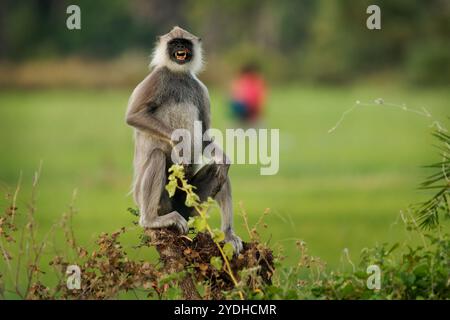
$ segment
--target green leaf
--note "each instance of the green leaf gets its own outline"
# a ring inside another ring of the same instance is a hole
[[[167,300],[175,300],[180,299],[181,296],[182,298],[182,293],[181,288],[177,287],[169,287],[167,291],[166,292]]]
[[[234,248],[231,243],[225,243],[224,247],[223,245],[223,250],[225,254],[226,257],[230,260],[232,259],[234,252]]]
[[[430,269],[426,264],[422,264],[414,268],[413,272],[416,277],[423,277],[428,275],[429,273],[430,275]]]
[[[184,179],[184,169],[182,165],[174,164],[169,169],[169,173],[171,173],[171,176],[181,179]]]
[[[218,229],[214,229],[213,232],[213,241],[217,243],[218,243],[224,240],[225,239],[225,235],[224,232]]]
[[[173,197],[173,196],[175,193],[176,189],[178,185],[177,180],[170,180],[166,186],[165,187],[169,194],[169,197]]]
[[[188,207],[193,207],[198,205],[200,200],[198,196],[194,193],[187,193],[186,198],[185,205]]]
[[[195,231],[200,232],[204,231],[206,229],[207,223],[206,219],[204,217],[200,216],[196,216],[194,217],[190,217],[189,222],[188,220],[188,225],[190,228],[194,228]]]
[[[220,271],[222,269],[223,263],[222,259],[220,257],[214,256],[210,258],[210,264],[215,268]]]
[[[191,217],[193,216],[189,217],[188,222],[188,227],[191,228],[195,228],[195,224],[197,216],[193,217]]]

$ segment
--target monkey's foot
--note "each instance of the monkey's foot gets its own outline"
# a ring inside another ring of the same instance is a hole
[[[142,215],[139,222],[142,227],[147,228],[155,229],[160,228],[164,228],[172,226],[176,227],[181,234],[186,234],[189,230],[187,222],[177,211],[173,211],[163,216],[159,216],[150,221],[146,220]]]
[[[239,236],[238,236],[231,231],[232,232],[226,233],[225,238],[225,242],[230,243],[232,244],[235,252],[235,254],[239,254],[243,249],[243,246],[242,241]]]

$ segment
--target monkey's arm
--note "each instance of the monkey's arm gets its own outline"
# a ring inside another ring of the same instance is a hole
[[[134,127],[139,130],[147,132],[156,137],[172,145],[173,144],[171,138],[172,130],[157,118],[151,115],[145,104],[143,107],[131,107],[127,113],[126,120],[127,124]]]
[[[127,109],[126,120],[127,124],[140,130],[148,133],[172,145],[173,145],[171,139],[172,129],[154,116],[152,115],[150,111],[153,105],[152,102],[157,92],[157,78],[154,73],[152,73],[144,79],[136,88],[133,92],[130,98]]]

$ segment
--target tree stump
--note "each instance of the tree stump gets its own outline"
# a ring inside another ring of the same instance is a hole
[[[195,281],[204,282],[206,281],[209,285],[209,294],[203,298],[210,299],[225,299],[224,292],[231,290],[235,287],[235,283],[231,279],[229,274],[222,269],[219,270],[210,263],[212,257],[221,257],[218,247],[209,234],[204,232],[198,234],[192,239],[178,233],[177,229],[171,228],[163,229],[148,229],[144,232],[149,237],[150,241],[149,245],[156,247],[163,265],[163,271],[168,274],[177,273],[184,271],[189,270],[183,278],[177,282],[182,290],[183,298],[191,300],[202,299],[195,285]],[[273,255],[271,250],[266,246],[256,241],[248,243],[243,242],[243,251],[233,257],[230,262],[230,266],[234,276],[239,283],[239,271],[247,269],[255,270],[253,277],[246,280],[246,285],[253,287],[253,283],[261,283],[270,284],[274,270]],[[223,241],[220,245],[224,245]]]
[[[177,232],[170,229],[146,229],[145,234],[150,237],[151,244],[155,246],[159,254],[164,266],[164,271],[169,274],[183,272],[188,263],[184,257],[183,250],[185,245],[181,237],[177,234]],[[191,275],[188,273],[178,282],[184,298],[190,300],[200,300],[201,297],[196,288]]]

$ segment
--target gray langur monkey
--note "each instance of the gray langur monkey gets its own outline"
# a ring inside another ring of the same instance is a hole
[[[204,132],[210,128],[210,103],[207,87],[195,76],[202,69],[202,56],[201,39],[178,27],[174,27],[169,33],[159,37],[151,63],[152,71],[134,90],[129,100],[126,115],[126,123],[135,128],[134,176],[133,189],[134,199],[140,210],[139,224],[145,228],[161,228],[173,226],[183,233],[188,232],[187,219],[196,212],[184,205],[185,196],[178,191],[170,199],[165,188],[167,181],[167,170],[173,164],[171,156],[172,150],[177,142],[172,140],[172,132],[176,129],[182,128],[190,131],[193,138],[194,121],[201,121]],[[229,162],[225,161],[226,156],[217,146],[213,160],[198,170],[193,164],[183,164],[188,182],[196,187],[195,191],[203,202],[209,197],[214,198],[219,205],[222,215],[222,229],[225,235],[225,241],[230,242],[238,253],[242,250],[242,240],[233,232],[233,212],[230,181],[228,177]],[[202,150],[206,147],[205,142],[201,142]],[[214,142],[210,138],[208,144]]]

